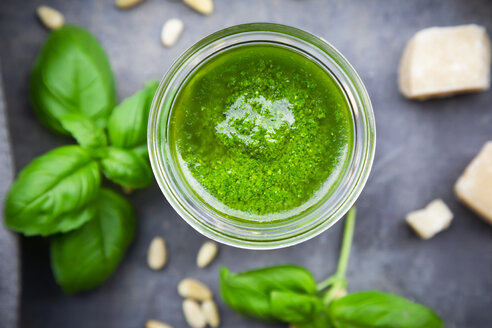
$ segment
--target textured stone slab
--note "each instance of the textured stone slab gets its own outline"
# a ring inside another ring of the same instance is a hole
[[[485,142],[491,138],[492,114],[492,95],[490,91],[422,103],[405,100],[398,90],[397,69],[405,44],[417,31],[430,26],[446,26],[475,23],[492,31],[492,0],[414,0],[410,1],[362,0],[215,0],[215,12],[209,16],[200,15],[178,1],[162,0],[146,0],[131,10],[116,10],[112,0],[87,0],[83,1],[45,0],[64,13],[67,21],[89,27],[101,40],[109,55],[117,80],[120,99],[140,88],[150,79],[159,79],[182,51],[209,33],[234,24],[257,21],[268,21],[294,25],[316,33],[330,42],[342,52],[354,66],[367,86],[375,111],[378,132],[377,151],[373,172],[358,202],[358,213],[353,251],[348,271],[349,291],[375,289],[398,293],[432,307],[445,318],[448,327],[484,328],[492,323],[492,228],[459,202],[454,195],[453,187],[457,179]],[[311,269],[319,280],[335,270],[342,227],[340,223],[311,241],[286,249],[264,252],[241,250],[222,246],[218,258],[204,270],[195,266],[196,253],[205,239],[181,220],[155,186],[131,195],[139,220],[136,238],[125,259],[113,277],[102,288],[77,296],[65,297],[56,286],[49,268],[48,242],[39,238],[23,239],[23,264],[22,327],[129,328],[142,327],[147,319],[154,318],[170,323],[177,328],[186,327],[176,286],[184,276],[197,278],[211,286],[216,294],[219,267],[225,265],[236,271],[283,263],[296,263]],[[12,143],[17,172],[34,157],[72,140],[54,135],[39,124],[28,103],[28,73],[46,33],[34,16],[37,0],[7,0],[0,3],[0,40]],[[435,198],[442,198],[455,215],[452,226],[424,243],[405,224],[405,215],[412,210],[423,207]],[[164,236],[168,244],[169,260],[164,271],[154,272],[146,264],[146,248],[156,234]],[[159,41],[162,24],[171,17],[181,18],[185,24],[184,33],[173,48],[164,48]],[[244,318],[230,311],[219,301],[224,327],[271,327]]]

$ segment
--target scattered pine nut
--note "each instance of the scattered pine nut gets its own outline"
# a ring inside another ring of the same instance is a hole
[[[151,319],[152,320],[148,320],[145,325],[146,328],[173,328],[173,327],[167,324],[160,321],[155,320]]]
[[[214,328],[219,327],[220,323],[220,320],[218,308],[216,304],[213,300],[207,300],[202,303],[201,308],[202,312],[205,317],[206,321],[210,326]]]
[[[147,258],[149,267],[154,270],[160,270],[165,266],[167,258],[167,252],[165,242],[162,237],[155,237],[151,242],[148,251]]]
[[[208,15],[212,13],[214,8],[213,1],[214,0],[184,0],[184,3],[201,14]]]
[[[183,312],[186,320],[189,326],[193,328],[204,328],[206,325],[206,320],[204,315],[198,303],[190,299],[186,299],[183,303]]]
[[[182,298],[189,298],[198,301],[203,301],[208,300],[212,298],[212,293],[210,289],[205,285],[199,281],[194,279],[189,278],[185,278],[179,283],[178,288],[178,292]]]
[[[217,254],[218,250],[218,245],[214,242],[210,241],[206,241],[201,247],[198,253],[196,262],[198,267],[203,268],[207,266],[213,261]]]
[[[121,9],[126,9],[134,6],[138,4],[144,0],[116,0],[115,3],[116,6]]]
[[[63,14],[57,10],[47,6],[42,5],[37,8],[37,14],[40,20],[46,28],[51,29],[51,30],[59,28],[63,26],[65,21]]]
[[[167,20],[163,26],[161,33],[161,40],[163,45],[167,47],[171,47],[175,44],[182,33],[184,26],[183,22],[179,19],[175,18]]]

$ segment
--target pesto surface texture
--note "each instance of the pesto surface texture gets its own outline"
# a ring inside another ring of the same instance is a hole
[[[336,184],[338,176],[349,159],[353,141],[353,125],[349,106],[342,90],[330,74],[320,66],[303,55],[282,46],[264,45],[243,45],[225,51],[200,65],[183,84],[175,99],[171,113],[170,140],[179,159],[184,175],[196,193],[214,207],[226,212],[259,218],[299,212],[316,203],[316,199]]]

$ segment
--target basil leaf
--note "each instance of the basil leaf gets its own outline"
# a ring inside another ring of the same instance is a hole
[[[143,145],[132,148],[132,151],[136,153],[138,155],[147,161],[149,161],[148,149],[147,144],[143,144]]]
[[[310,323],[318,313],[322,312],[324,307],[322,300],[316,296],[312,295],[301,294],[289,291],[283,291],[273,290],[270,296],[271,308],[272,315],[282,321],[298,324],[301,323]]]
[[[309,294],[314,295],[316,292],[316,284],[313,277],[308,271],[301,267],[289,265],[265,268],[237,274],[230,273],[226,267],[221,270],[220,284],[221,296],[225,303],[230,307],[244,315],[261,319],[267,321],[278,321],[278,318],[272,312],[270,304],[270,296],[273,291],[290,291],[302,294]]]
[[[333,301],[328,308],[328,314],[336,328],[438,328],[443,327],[443,321],[432,310],[424,306],[410,301],[404,298],[391,294],[387,294],[375,291],[369,291],[352,294]]]
[[[71,113],[73,114],[68,114],[62,117],[60,121],[64,129],[66,129],[77,141],[81,146],[88,148],[92,148],[103,147],[107,145],[107,139],[104,131],[100,128],[92,121],[81,114],[77,113]]]
[[[35,159],[21,171],[17,179],[12,186],[7,196],[5,206],[5,220],[8,228],[29,235],[47,235],[55,233],[68,231],[77,228],[92,218],[95,211],[86,205],[96,198],[99,192],[100,180],[99,164],[93,159],[87,151],[79,146],[64,146],[51,151]]]
[[[152,182],[153,176],[149,161],[144,159],[135,152],[131,150],[109,147],[105,155],[101,160],[101,164],[104,175],[110,180],[125,187],[134,188],[140,188],[148,186]]]
[[[330,320],[326,314],[325,311],[321,311],[317,313],[316,313],[314,317],[312,318],[310,322],[306,323],[299,323],[295,324],[295,328],[332,328],[333,326]]]
[[[144,89],[125,99],[122,103],[115,107],[109,119],[108,128],[109,137],[112,145],[121,148],[134,148],[142,145],[146,145],[147,137],[147,127],[150,108],[153,98],[158,86],[158,81],[152,81],[146,85]]]
[[[113,272],[123,257],[125,252],[134,236],[135,224],[135,216],[131,205],[127,200],[111,190],[102,189],[98,198],[92,205],[97,211],[95,218],[78,229],[65,234],[56,235],[51,241],[51,266],[57,282],[67,294],[73,293],[91,289],[105,281]]]
[[[91,119],[102,129],[106,126],[108,117],[115,104],[115,91],[114,80],[108,59],[102,47],[95,37],[83,28],[67,25],[51,32],[37,58],[32,72],[30,84],[30,98],[35,111],[41,121],[48,127],[59,133],[68,134],[66,129],[60,124],[60,119],[68,113],[79,113]]]

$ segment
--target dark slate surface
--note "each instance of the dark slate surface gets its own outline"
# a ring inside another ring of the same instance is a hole
[[[481,221],[456,200],[452,190],[454,182],[485,141],[492,139],[492,91],[421,103],[404,100],[397,91],[397,67],[405,42],[417,31],[425,27],[477,23],[492,31],[492,2],[488,0],[423,0],[401,1],[373,0],[216,0],[216,11],[209,17],[204,17],[188,9],[178,1],[147,0],[136,8],[123,12],[114,8],[112,0],[90,0],[80,1],[46,0],[45,2],[63,11],[68,21],[88,27],[98,36],[109,54],[118,83],[119,98],[128,96],[150,79],[161,77],[174,59],[187,47],[209,33],[234,24],[256,21],[267,21],[289,24],[309,30],[329,40],[351,61],[365,82],[372,99],[377,120],[378,144],[373,172],[358,203],[359,213],[352,256],[348,272],[349,290],[378,289],[403,295],[433,307],[445,320],[448,327],[485,328],[492,326],[492,227]],[[138,232],[129,253],[113,277],[100,288],[79,296],[65,297],[54,283],[49,267],[48,242],[39,238],[23,239],[23,282],[21,326],[26,328],[47,327],[141,327],[148,318],[158,318],[179,327],[185,327],[175,286],[183,276],[197,277],[217,289],[218,266],[227,265],[236,271],[283,263],[297,263],[311,269],[319,280],[335,270],[342,223],[303,245],[275,251],[248,251],[222,246],[216,263],[203,271],[194,266],[196,250],[205,239],[179,218],[155,186],[131,195],[139,220]],[[46,33],[33,16],[38,0],[2,0],[0,6],[1,52],[12,143],[17,171],[35,157],[54,147],[71,141],[53,134],[38,123],[28,103],[27,87],[29,70]],[[404,217],[407,212],[422,207],[437,196],[443,198],[456,215],[451,228],[429,241],[421,241],[405,226]],[[168,239],[170,256],[167,268],[161,272],[151,272],[146,265],[146,249],[155,233]],[[173,49],[164,49],[159,42],[160,29],[165,19],[177,16],[185,21],[185,33]],[[258,323],[244,319],[228,310],[221,304],[223,327],[264,327]]]

